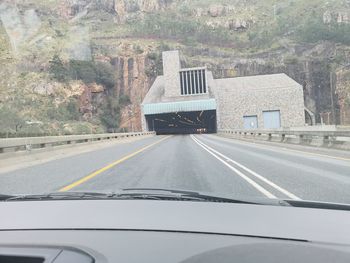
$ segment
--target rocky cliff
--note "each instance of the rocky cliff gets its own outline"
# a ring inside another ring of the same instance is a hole
[[[350,39],[346,36],[350,34],[349,24],[350,6],[349,1],[323,0],[302,1],[298,0],[269,1],[239,0],[228,1],[194,0],[56,0],[49,1],[36,0],[2,0],[0,6],[0,116],[13,116],[0,128],[0,132],[11,126],[11,132],[18,129],[42,132],[96,132],[111,129],[140,130],[140,103],[157,75],[161,73],[161,50],[180,49],[182,54],[182,64],[186,66],[206,65],[216,78],[285,72],[304,86],[306,106],[319,123],[350,125],[349,51]],[[28,121],[39,121],[44,124],[35,127],[26,125]]]

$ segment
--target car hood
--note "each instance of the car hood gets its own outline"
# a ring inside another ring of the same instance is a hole
[[[204,233],[251,236],[312,241],[343,244],[350,244],[350,212],[338,210],[332,210],[260,205],[221,203],[178,201],[123,200],[66,200],[62,201],[26,201],[0,202],[0,231],[19,230],[89,229],[165,231]]]

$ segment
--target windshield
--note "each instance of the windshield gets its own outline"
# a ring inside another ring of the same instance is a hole
[[[306,201],[304,207],[318,206],[316,202],[350,204],[350,3],[345,0],[204,0],[121,0],[115,1],[79,0],[1,0],[0,5],[0,194],[16,201],[23,200],[23,195],[34,195],[31,199],[107,198],[213,202],[235,202],[249,204],[269,204],[288,205],[282,200],[293,200],[289,204]]]

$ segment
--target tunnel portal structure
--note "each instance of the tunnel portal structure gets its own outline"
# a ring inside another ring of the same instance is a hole
[[[275,129],[305,126],[304,98],[302,86],[285,74],[277,74],[219,79],[214,79],[212,73],[206,67],[188,68],[181,68],[179,55],[179,51],[167,51],[162,53],[163,59],[163,75],[157,77],[142,103],[141,108],[143,131],[155,131],[160,134],[216,133],[217,129]]]

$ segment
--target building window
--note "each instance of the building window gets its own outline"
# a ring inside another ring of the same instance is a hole
[[[207,83],[206,78],[205,69],[194,69],[192,70],[186,70],[180,71],[180,79],[181,95],[187,95],[200,94],[207,93],[207,89],[206,84]]]
[[[245,116],[243,117],[244,123],[244,128],[245,130],[252,129],[257,129],[258,127],[258,120],[257,115],[252,115],[250,116]]]
[[[263,111],[263,115],[264,127],[266,129],[277,129],[281,127],[281,115],[279,110],[275,110],[277,111]]]

